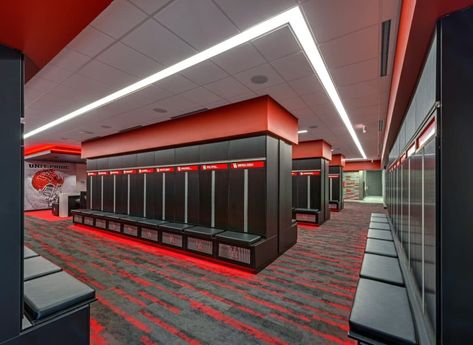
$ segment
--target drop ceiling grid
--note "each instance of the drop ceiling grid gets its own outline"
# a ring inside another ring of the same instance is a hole
[[[264,89],[268,90],[275,89],[274,93],[276,100],[280,100],[282,104],[283,103],[288,102],[293,99],[292,103],[296,105],[304,104],[307,107],[301,107],[301,111],[303,111],[307,114],[307,109],[311,109],[307,104],[300,93],[301,89],[294,86],[298,83],[294,83],[307,78],[302,74],[297,75],[297,79],[291,80],[293,79],[284,74],[284,68],[288,68],[283,63],[277,64],[279,68],[283,70],[283,76],[274,66],[273,60],[274,61],[287,59],[291,59],[291,55],[296,55],[301,53],[299,48],[299,52],[291,52],[284,54],[283,52],[282,56],[277,56],[278,59],[273,59],[267,52],[265,57],[263,54],[259,49],[262,49],[261,44],[258,50],[258,40],[263,42],[264,38],[260,39],[245,45],[245,49],[250,49],[257,52],[262,59],[263,59],[264,63],[257,66],[260,67],[266,64],[269,64],[274,72],[281,78],[281,82],[275,84],[270,86],[266,85]],[[89,59],[83,54],[79,51],[75,52],[77,54],[74,54],[74,50],[69,49],[68,55],[76,55],[74,60],[72,58],[72,65],[70,66],[64,63],[64,57],[61,62],[61,54],[53,60],[53,62],[52,66],[62,69],[63,71],[67,71],[76,70],[72,73],[76,74],[87,65],[91,61],[96,60],[120,72],[131,77],[142,77],[144,73],[139,75],[135,72],[131,71],[126,71],[121,68],[117,68],[116,64],[109,64],[104,60],[103,56],[105,56],[106,52],[114,47],[114,48],[120,44],[139,55],[143,57],[149,61],[154,61],[160,70],[163,67],[155,60],[151,59],[145,55],[133,48],[125,45],[120,39],[127,36],[130,32],[134,30],[139,26],[143,25],[143,23],[151,18],[157,17],[159,13],[165,6],[165,9],[169,8],[169,4],[176,2],[177,1],[173,1],[166,4],[162,7],[161,6],[157,11],[145,13],[143,19],[140,24],[132,28],[127,32],[123,33],[122,37],[116,38],[110,37],[113,39],[113,43],[107,46],[102,50],[96,54],[93,58]],[[216,96],[214,97],[210,96],[204,103],[211,106],[216,106],[224,104],[226,103],[221,103],[227,101],[231,102],[235,100],[240,98],[244,99],[246,98],[250,98],[254,95],[260,94],[264,91],[258,90],[252,90],[235,78],[235,74],[241,73],[252,69],[254,66],[234,74],[226,72],[225,70],[225,74],[222,74],[222,78],[219,78],[210,82],[206,84],[201,85],[197,84],[192,88],[185,91],[191,94],[197,92],[202,92],[202,87],[205,87],[206,91]],[[226,95],[218,94],[215,91],[215,84],[212,88],[212,84],[220,82],[224,83],[225,79],[232,80],[233,83],[237,82],[243,88],[242,90],[246,89],[249,91],[240,93],[242,96],[230,94]],[[332,138],[334,142],[338,142],[338,140],[331,129],[333,128],[332,123],[338,121],[336,126],[340,128],[345,130],[346,137],[348,137],[347,132],[344,128],[336,113],[334,118],[330,120],[328,126],[325,122],[329,120],[323,117],[324,123],[315,111],[313,111],[314,117],[314,121],[316,118],[318,123],[322,127],[330,128],[327,133],[324,133],[327,138]],[[31,103],[29,105],[33,104],[40,99],[44,91],[46,94],[51,87],[51,84],[41,90],[41,84],[38,88],[38,82],[32,84],[33,87],[31,88],[33,95],[29,98]],[[337,83],[337,69],[347,68],[350,66],[355,65],[361,63],[368,63],[369,59],[368,60],[354,63],[349,63],[348,65],[340,66],[336,69],[330,69],[330,72],[333,76],[335,82],[338,87],[344,86],[357,85],[355,84],[349,84],[344,85]],[[357,108],[356,100],[350,103],[346,103],[344,98],[342,95],[342,100],[346,107],[350,115],[351,110]],[[133,113],[140,109],[147,109],[148,112],[151,104],[146,104],[142,106],[128,111],[127,111],[122,114]],[[284,100],[281,96],[285,91],[277,91],[278,89],[281,90],[287,89],[289,94],[290,92],[293,96],[296,93],[297,97],[284,97]],[[351,142],[351,138],[346,138],[344,146],[346,147],[344,148],[348,153],[348,147],[354,146]],[[302,4],[305,10],[308,5],[313,3],[317,3],[316,0],[302,2]],[[379,56],[370,59],[374,66],[377,59],[376,65],[379,65]],[[184,75],[177,76],[188,81],[189,83],[193,83]],[[218,66],[218,57],[211,60],[215,63],[217,67]],[[279,31],[267,36],[275,35],[279,32],[281,32],[285,29],[280,29]],[[57,88],[59,84],[53,82],[53,88]],[[170,84],[169,81],[164,80],[161,84]],[[315,88],[314,92],[319,93],[320,97],[320,90]],[[99,30],[94,26],[94,21],[91,25],[95,30]],[[147,119],[154,117],[149,115],[145,115]],[[305,136],[300,138],[304,140],[310,136]],[[140,1],[131,1],[134,5]],[[215,1],[214,4],[219,4],[221,1]],[[40,80],[40,85],[43,81],[43,85],[46,80]],[[175,95],[170,95],[169,98],[177,97]],[[53,78],[55,74],[51,74],[49,78]],[[360,139],[363,143],[363,138],[360,134]],[[230,17],[226,12],[225,14],[229,19]],[[64,79],[67,80],[72,77],[71,76]],[[370,83],[371,79],[365,81]],[[295,106],[291,109],[297,110]],[[271,16],[277,13],[270,13]],[[295,101],[298,97],[300,101]],[[61,77],[57,81],[65,83],[60,81]],[[360,100],[363,100],[363,97],[360,97]],[[84,119],[89,117],[90,116],[85,116]],[[293,38],[292,42],[296,42]],[[87,60],[86,64],[83,60]],[[80,57],[85,56],[84,59]],[[305,123],[305,119],[304,122],[301,121],[301,123]],[[303,118],[307,117],[306,114]],[[333,39],[341,38],[337,37]],[[159,101],[155,103],[159,104]],[[35,116],[38,116],[36,112]],[[167,120],[164,117],[163,120]],[[366,150],[370,152],[370,149]],[[222,6],[217,6],[220,8]],[[323,94],[325,92],[322,90]],[[83,74],[84,72],[79,73]],[[112,117],[109,119],[112,120]],[[375,77],[372,79],[376,79]],[[198,91],[191,91],[196,90]]]

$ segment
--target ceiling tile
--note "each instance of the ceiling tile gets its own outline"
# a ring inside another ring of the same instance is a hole
[[[400,4],[401,0],[382,0],[381,2],[381,6],[382,12],[381,21],[398,18],[400,10]],[[393,25],[393,23],[390,24]]]
[[[314,75],[314,72],[307,59],[303,52],[299,52],[294,54],[281,58],[272,62],[272,65],[286,81],[296,80],[310,75]]]
[[[210,83],[214,81],[228,77],[228,74],[219,67],[212,62],[207,60],[202,62],[183,71],[181,73],[190,80],[195,83],[199,85],[204,85]]]
[[[221,98],[210,91],[202,87],[199,87],[185,92],[180,95],[180,96],[189,100],[190,100],[196,104],[203,105],[209,103],[215,102],[221,100]]]
[[[283,84],[276,85],[266,88],[258,90],[257,93],[259,95],[268,95],[275,99],[276,100],[282,100],[290,98],[294,98],[298,97],[298,94],[286,83],[281,83]]]
[[[371,59],[375,57],[379,56],[379,25],[374,25],[369,27],[349,34],[337,39],[335,39],[319,45],[325,61],[330,68],[335,68]]]
[[[264,36],[252,41],[252,43],[264,57],[268,61],[272,61],[280,58],[285,56],[293,54],[302,50],[298,43],[291,31],[288,27],[284,27],[272,32],[271,32]]]
[[[90,57],[73,50],[66,47],[53,58],[49,63],[50,64],[63,68],[70,71],[74,72],[84,65],[89,61],[90,61]]]
[[[379,22],[379,0],[358,0],[354,1],[340,0],[314,0],[305,2],[302,6],[305,15],[312,28],[318,42],[322,43],[361,29]]]
[[[63,82],[64,85],[66,85],[80,93],[90,95],[94,95],[98,98],[102,97],[112,92],[112,88],[109,86],[89,78],[78,74],[74,74]]]
[[[167,4],[171,2],[171,0],[130,0],[130,1],[149,14],[151,14],[157,11],[162,8]]]
[[[30,89],[43,93],[47,92],[54,88],[57,84],[57,83],[40,77],[40,76],[37,75],[33,77],[33,78],[29,80],[25,87],[26,90]]]
[[[232,77],[227,78],[217,81],[204,86],[215,94],[226,99],[237,96],[241,94],[250,92],[251,91],[237,80]]]
[[[88,26],[83,30],[68,44],[68,48],[72,49],[81,53],[88,56],[93,57],[105,49],[109,46],[114,42],[113,38],[103,33],[91,26]]]
[[[339,86],[347,85],[369,80],[375,79],[380,77],[379,59],[378,57],[371,59],[337,68],[330,71],[332,77],[336,85]]]
[[[38,91],[32,88],[25,88],[24,98],[25,108],[29,108],[27,107],[29,106],[41,97],[44,93],[40,91]]]
[[[197,52],[179,38],[153,19],[149,19],[122,39],[122,42],[131,47],[154,59],[158,62],[165,66],[169,66],[195,54]]]
[[[379,79],[372,79],[374,80],[366,81],[362,82],[345,86],[338,87],[338,91],[343,102],[344,99],[349,98],[353,98],[371,95],[372,94],[379,94]]]
[[[157,102],[149,106],[150,109],[157,108],[157,107],[162,108],[167,110],[166,116],[170,117],[177,116],[191,112],[197,110],[202,107],[200,105],[181,95],[175,96],[164,99]]]
[[[52,64],[48,64],[40,70],[37,74],[38,77],[57,83],[60,83],[66,79],[74,73],[70,71]]]
[[[258,51],[249,43],[245,43],[228,51],[217,56],[212,59],[215,63],[224,69],[227,73],[234,74],[251,68],[265,63],[264,59]]]
[[[314,73],[310,75],[299,79],[289,81],[289,85],[300,95],[312,94],[315,92],[320,93],[324,93],[325,91],[318,78]]]
[[[268,19],[296,5],[296,0],[237,0],[239,1],[231,0],[216,0],[216,2],[219,6],[232,20],[240,29],[246,29],[266,19]]]
[[[125,0],[114,0],[99,16],[95,18],[91,25],[105,33],[117,39],[127,33],[147,17],[146,14]]]
[[[158,21],[199,51],[203,50],[223,41],[228,38],[238,33],[238,30],[211,0],[176,0],[158,13],[155,17]],[[182,21],[183,16],[188,20]]]
[[[125,45],[120,42],[117,42],[98,56],[97,60],[104,62],[121,70],[138,77],[146,77],[161,70],[164,67],[150,58]]]
[[[160,81],[156,84],[171,92],[177,94],[194,88],[198,86],[197,85],[188,79],[181,75],[177,74],[173,75]]]
[[[373,105],[378,105],[379,103],[379,95],[375,94],[374,94],[363,96],[359,97],[349,98],[346,97],[342,100],[345,107],[349,111],[352,109]]]
[[[137,78],[119,70],[113,67],[102,63],[96,60],[89,63],[80,70],[79,73],[81,75],[98,81],[102,83],[111,86],[115,91],[130,84],[137,81]]]
[[[259,90],[265,88],[282,83],[283,80],[272,67],[268,64],[264,64],[254,68],[241,72],[235,75],[236,78],[246,86],[252,90]],[[256,84],[251,81],[252,77],[258,75],[262,75],[267,77],[268,81],[263,84]]]

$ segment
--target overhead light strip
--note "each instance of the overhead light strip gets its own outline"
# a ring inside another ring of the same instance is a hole
[[[115,92],[97,100],[70,113],[60,117],[25,134],[24,137],[26,139],[72,119],[140,90],[157,82],[225,52],[240,45],[260,37],[284,26],[289,25],[305,53],[309,61],[319,78],[326,91],[362,156],[366,158],[364,151],[351,123],[347,113],[343,105],[325,64],[303,15],[299,7],[295,7],[252,27],[218,44],[147,77]]]

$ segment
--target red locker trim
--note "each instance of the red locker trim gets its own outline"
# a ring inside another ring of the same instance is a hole
[[[199,170],[199,165],[191,165],[189,166],[178,166],[177,169],[178,172],[197,171]]]
[[[201,166],[201,170],[224,170],[228,169],[228,164],[226,163],[221,163],[217,164],[206,164]]]
[[[175,171],[174,167],[162,167],[160,168],[156,168],[156,172],[160,173],[173,172]]]
[[[234,169],[243,169],[260,168],[264,168],[265,166],[265,162],[263,161],[253,161],[251,162],[237,162],[231,163],[231,168]]]

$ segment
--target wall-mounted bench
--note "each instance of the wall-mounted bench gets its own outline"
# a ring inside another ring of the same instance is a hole
[[[299,222],[303,222],[310,223],[319,224],[319,218],[320,210],[318,209],[296,208],[293,208],[293,219],[294,219]]]
[[[156,219],[151,219],[99,211],[98,210],[72,210],[73,223],[90,226],[161,245],[190,252],[199,255],[241,266],[252,271],[257,271],[265,266],[267,258],[265,250],[256,251],[269,243],[264,237],[254,234],[224,230],[215,228],[172,222]]]
[[[78,318],[83,322],[82,327],[88,330],[88,324],[89,306],[95,299],[95,291],[86,285],[65,272],[57,265],[39,255],[31,249],[24,247],[24,305],[25,315],[23,319],[23,330],[29,328],[46,324],[54,324],[54,322],[66,322],[64,318],[70,318],[73,322],[77,322]],[[81,336],[85,339],[88,339],[88,333]]]
[[[389,223],[386,217],[381,214],[372,215],[365,253],[355,296],[349,321],[349,336],[362,344],[417,344],[417,339],[415,327],[404,279],[400,266]],[[377,224],[383,224],[383,229],[379,230]],[[385,218],[387,222],[379,222]]]

